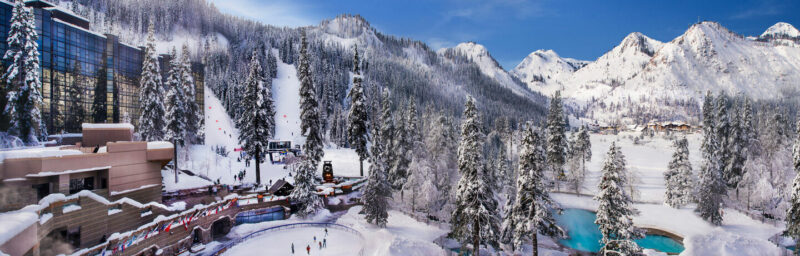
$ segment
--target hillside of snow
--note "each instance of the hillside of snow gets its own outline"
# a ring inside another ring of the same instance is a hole
[[[461,43],[451,49],[464,55],[477,65],[481,72],[487,76],[494,79],[499,83],[510,90],[519,95],[528,95],[528,91],[514,80],[510,74],[504,70],[490,54],[488,50],[483,45],[472,42],[464,42],[466,43]],[[441,55],[448,49],[441,49],[437,52]]]

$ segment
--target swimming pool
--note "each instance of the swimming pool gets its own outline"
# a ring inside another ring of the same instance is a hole
[[[596,213],[586,210],[569,208],[563,210],[561,215],[555,215],[557,224],[563,228],[568,232],[568,238],[558,241],[563,245],[580,251],[593,252],[599,251],[604,246],[600,242],[602,235],[594,222],[596,218]],[[681,243],[671,238],[661,235],[647,234],[645,238],[635,240],[636,243],[643,248],[652,249],[668,253],[681,253],[684,249]]]

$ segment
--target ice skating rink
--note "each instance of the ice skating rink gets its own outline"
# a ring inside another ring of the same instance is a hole
[[[309,255],[334,256],[349,256],[358,255],[363,247],[363,239],[356,234],[340,230],[328,228],[328,234],[326,238],[325,233],[325,227],[299,227],[290,229],[273,231],[249,239],[231,248],[222,255],[231,256],[258,255]],[[324,238],[327,240],[327,247],[320,249],[318,242],[322,242]],[[292,254],[291,247],[292,243],[294,243],[295,252]],[[310,254],[306,250],[307,245],[311,247]],[[315,235],[317,243],[313,240]]]

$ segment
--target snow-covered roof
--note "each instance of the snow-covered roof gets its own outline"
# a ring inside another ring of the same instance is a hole
[[[33,148],[17,150],[4,151],[0,151],[0,164],[6,159],[32,158],[55,157],[60,157],[70,155],[79,155],[84,153],[78,150],[62,150],[61,147],[36,147],[38,148]]]
[[[83,129],[118,129],[116,128],[122,129],[126,128],[127,129],[133,130],[134,128],[132,124],[128,123],[83,123],[82,126]]]
[[[31,206],[18,210],[4,213],[0,213],[0,245],[5,243],[38,221],[39,217],[36,211],[37,210],[35,206]]]
[[[65,21],[61,20],[57,18],[53,18],[54,21],[58,22],[77,29],[83,31],[97,36],[105,39],[106,37],[105,35],[94,31],[88,30],[84,28],[80,27]]]
[[[147,142],[147,149],[159,149],[172,148],[174,147],[172,143],[171,142],[163,141],[154,141],[152,142]]]
[[[96,167],[81,169],[69,170],[53,172],[41,172],[33,174],[27,174],[26,177],[42,177],[59,175],[64,174],[87,172],[100,170],[109,169],[112,167],[110,166],[99,166],[101,167]]]

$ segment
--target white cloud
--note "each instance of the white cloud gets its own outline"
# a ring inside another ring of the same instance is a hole
[[[316,25],[320,19],[311,16],[313,6],[304,5],[290,0],[208,0],[212,3],[222,12],[237,16],[253,19],[270,25],[294,27]]]

